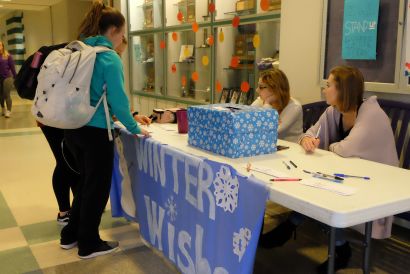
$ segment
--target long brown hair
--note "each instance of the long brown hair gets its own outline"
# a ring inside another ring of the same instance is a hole
[[[91,36],[102,35],[111,27],[113,26],[119,29],[125,25],[125,19],[121,12],[114,8],[105,5],[100,1],[94,1],[89,11],[86,15],[79,28],[79,32],[78,39],[83,39]]]
[[[333,77],[336,84],[336,88],[338,91],[338,102],[337,106],[340,112],[345,112],[358,109],[357,108],[363,100],[364,86],[364,78],[362,73],[356,68],[349,66],[338,66],[333,68],[330,73]]]
[[[267,71],[261,72],[260,79],[272,89],[274,94],[278,99],[274,107],[280,113],[288,104],[290,100],[290,88],[288,79],[284,72],[276,68],[274,68]]]
[[[0,53],[3,58],[3,59],[7,59],[9,55],[9,53],[5,48],[3,41],[0,41],[0,42],[2,46],[2,51]]]

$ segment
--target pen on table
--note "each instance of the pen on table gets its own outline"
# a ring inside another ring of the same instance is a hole
[[[335,173],[334,175],[339,177],[346,178],[361,178],[366,180],[370,180],[370,177],[364,176],[360,176],[350,175],[339,173]]]
[[[318,139],[321,129],[321,125],[319,125],[319,128],[316,134],[315,138]]]
[[[291,163],[296,169],[297,167],[297,166],[294,162],[290,160],[289,163],[290,161],[290,165]]]
[[[287,169],[291,169],[291,167],[284,161],[282,161],[284,165],[285,165]]]
[[[319,172],[315,172],[318,174],[323,175],[321,176],[332,178],[338,180],[344,180],[344,178],[337,176],[327,174]]]
[[[270,181],[300,181],[303,179],[297,178],[272,178],[274,179],[270,179]]]
[[[311,172],[306,170],[302,170],[306,173],[311,174],[315,177],[318,178],[332,178],[334,180],[343,181],[344,179],[340,177],[326,174],[319,172]]]
[[[334,179],[327,177],[322,176],[322,174],[314,174],[313,177],[319,179],[325,180],[336,183],[343,183],[343,181],[342,180]]]

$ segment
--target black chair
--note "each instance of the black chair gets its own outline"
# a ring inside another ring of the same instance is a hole
[[[409,127],[410,119],[410,103],[406,103],[395,101],[383,99],[378,99],[379,104],[389,117],[391,121],[391,125],[395,136],[396,145],[396,149],[399,156],[400,162],[400,166],[406,169],[410,169],[410,143],[409,145],[410,133]],[[410,222],[410,212],[406,212],[395,216],[406,220]]]
[[[318,102],[317,102],[306,104],[302,106],[303,112],[303,132],[305,132],[318,121],[319,118],[328,106],[325,101],[320,101]]]

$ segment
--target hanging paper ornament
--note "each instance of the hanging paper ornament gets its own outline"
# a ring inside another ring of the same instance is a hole
[[[185,45],[184,50],[184,57],[186,58],[190,57],[190,51],[188,45]]]
[[[199,27],[197,22],[195,22],[192,24],[192,28],[193,32],[197,33],[196,32],[198,31]]]
[[[187,80],[186,81],[186,77],[184,74],[181,79],[181,82],[182,86],[186,86]]]
[[[224,34],[222,29],[221,27],[219,34],[219,42],[223,42],[224,40]]]
[[[270,1],[268,0],[261,0],[260,3],[261,10],[266,11],[268,11],[270,6]]]
[[[174,33],[173,31],[172,36],[173,41],[175,41],[175,43],[178,39],[178,35],[175,31]]]
[[[240,22],[240,18],[239,16],[235,16],[232,21],[232,25],[235,29],[236,28],[239,26]]]
[[[208,55],[207,57],[206,55],[202,57],[202,63],[205,67],[206,66],[209,64],[209,60]]]
[[[260,45],[260,38],[259,34],[255,34],[253,38],[253,44],[255,48],[258,48]]]
[[[177,14],[177,20],[181,22],[183,21],[183,14],[180,10]]]
[[[230,66],[233,68],[237,68],[239,65],[239,57],[237,56],[233,56],[231,60]]]
[[[171,71],[172,73],[176,73],[176,71],[177,69],[175,64],[174,63],[171,67]]]
[[[191,78],[194,82],[198,81],[199,80],[199,76],[198,71],[197,73],[196,71],[192,73]]]
[[[221,85],[220,81],[217,80],[216,83],[216,90],[219,94],[222,90],[222,83]]]
[[[209,14],[210,13],[214,13],[215,11],[215,4],[214,3],[210,3],[208,7]]]
[[[248,82],[246,81],[245,81],[241,83],[241,91],[244,92],[248,92],[250,88],[250,86]]]
[[[161,40],[160,43],[160,47],[161,49],[165,49],[166,48],[166,44],[164,40]]]
[[[209,46],[212,46],[214,43],[214,39],[213,35],[210,35],[207,39],[206,41]]]

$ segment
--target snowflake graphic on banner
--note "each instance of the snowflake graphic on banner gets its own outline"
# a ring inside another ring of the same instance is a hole
[[[239,233],[234,232],[233,235],[233,253],[239,257],[239,262],[240,262],[245,252],[251,238],[251,231],[247,228],[241,228],[239,232]]]
[[[167,214],[168,216],[171,220],[173,223],[176,219],[177,215],[177,206],[173,196],[171,196],[167,201],[165,205],[165,206],[167,210]]]
[[[215,189],[214,193],[216,197],[216,205],[224,209],[224,211],[229,211],[232,213],[234,212],[238,204],[238,199],[239,183],[237,177],[231,177],[231,173],[229,168],[225,166],[221,166],[220,171],[216,173],[216,178],[213,183]]]

